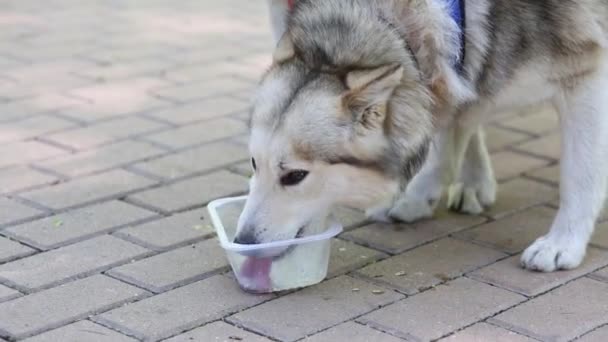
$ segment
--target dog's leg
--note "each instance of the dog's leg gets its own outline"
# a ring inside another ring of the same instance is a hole
[[[604,93],[608,83],[608,78],[604,73],[566,92],[556,100],[556,106],[560,114],[562,137],[560,196],[560,208],[548,234],[536,240],[522,255],[522,266],[531,270],[549,272],[561,269],[571,269],[577,267],[582,261],[586,253],[586,249],[604,200],[608,174],[608,98]]]
[[[448,200],[447,204],[449,209],[466,214],[479,214],[483,212],[485,207],[492,205],[496,199],[496,183],[490,157],[485,142],[485,135],[481,126],[476,130],[469,139],[467,131],[460,130],[462,136],[456,138],[457,143],[456,146],[462,148],[466,143],[466,152],[463,158],[454,160],[455,165],[452,165],[454,176],[454,181],[448,190]]]
[[[482,126],[474,125],[469,126],[456,124],[440,132],[434,141],[427,161],[421,170],[413,179],[402,196],[398,199],[389,214],[392,218],[407,222],[412,222],[419,219],[431,217],[441,197],[444,184],[453,184],[449,187],[448,196],[448,207],[453,210],[469,214],[480,214],[485,207],[493,204],[496,197],[496,183],[485,141]]]
[[[423,165],[421,169],[410,182],[405,190],[396,201],[393,207],[389,212],[389,217],[395,220],[407,222],[412,222],[424,218],[431,218],[441,197],[443,192],[443,185],[448,184],[451,179],[451,171],[449,164],[450,147],[453,140],[453,131],[452,127],[446,127],[437,133],[430,147],[426,162]]]
[[[288,0],[267,0],[270,12],[270,16],[271,26],[273,33],[273,37],[276,44],[285,32],[286,31],[287,21],[289,10]]]

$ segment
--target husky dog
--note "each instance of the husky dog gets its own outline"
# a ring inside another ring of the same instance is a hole
[[[450,210],[476,215],[495,202],[497,188],[482,128],[484,119],[501,112],[543,102],[553,104],[560,116],[562,138],[560,208],[549,232],[524,251],[520,264],[527,269],[546,272],[575,268],[581,263],[604,200],[608,177],[608,0],[462,0],[463,21],[460,25],[452,14],[453,0],[299,0],[289,9],[286,0],[269,0],[277,45],[272,65],[262,78],[252,111],[250,149],[254,174],[250,182],[250,195],[240,219],[235,241],[248,244],[280,240],[306,234],[310,220],[327,215],[333,206],[342,205],[363,209],[372,218],[410,222],[431,216],[446,188]]]

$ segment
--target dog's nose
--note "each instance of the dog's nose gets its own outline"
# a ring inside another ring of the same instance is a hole
[[[235,237],[234,242],[234,243],[247,245],[258,244],[258,242],[255,236],[252,232],[246,232],[239,234]]]

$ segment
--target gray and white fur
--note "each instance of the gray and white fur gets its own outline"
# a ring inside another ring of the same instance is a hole
[[[541,103],[550,103],[560,115],[562,138],[560,209],[548,233],[534,242],[522,255],[522,265],[528,269],[547,272],[579,266],[605,198],[608,178],[608,98],[605,94],[608,84],[608,0],[465,0],[466,18],[464,37],[465,56],[461,56],[459,27],[449,14],[444,0],[298,0],[292,12],[287,9],[286,0],[269,0],[274,34],[277,40],[274,62],[261,81],[252,112],[250,150],[257,167],[251,180],[250,196],[239,222],[237,241],[255,243],[293,237],[306,232],[310,220],[328,213],[336,205],[348,205],[366,210],[371,217],[411,222],[432,215],[443,193],[447,192],[449,209],[476,215],[495,202],[497,188],[481,125],[495,114]],[[461,73],[453,64],[461,57],[464,63]]]

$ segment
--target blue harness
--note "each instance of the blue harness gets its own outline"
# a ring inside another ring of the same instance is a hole
[[[460,50],[458,54],[458,58],[452,62],[458,73],[462,73],[465,55],[465,37],[466,21],[465,0],[446,0],[450,14],[453,19],[458,25],[460,29]]]

